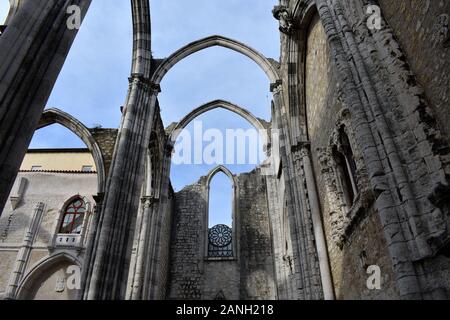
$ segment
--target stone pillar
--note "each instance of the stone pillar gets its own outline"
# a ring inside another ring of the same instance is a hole
[[[287,203],[287,207],[290,224],[291,237],[294,257],[294,268],[297,280],[296,288],[298,288],[298,299],[310,300],[319,299],[323,297],[322,291],[320,287],[320,279],[317,253],[314,244],[314,234],[312,230],[305,192],[301,183],[298,182],[291,146],[290,136],[286,110],[283,95],[283,85],[280,81],[279,83],[272,84],[271,89],[273,95],[280,139],[280,149],[279,153],[285,174],[285,188]]]
[[[154,103],[156,96],[156,92],[151,93],[151,88],[139,77],[132,77],[130,93],[121,129],[119,133],[118,141],[111,166],[105,197],[105,201],[101,216],[102,222],[97,231],[100,235],[91,278],[88,299],[123,299],[122,283],[126,278],[126,262],[129,254],[126,250],[130,234],[129,230],[132,216],[137,213],[140,192],[143,180],[143,174],[144,162],[152,125],[149,119],[153,119]]]
[[[81,18],[85,15],[92,0],[73,0],[69,1],[49,0],[45,1],[23,0],[16,9],[14,17],[8,19],[9,24],[4,33],[0,36],[0,178],[0,213],[2,212],[6,201],[40,118],[61,69],[78,30],[68,30],[67,21],[70,16],[67,12],[68,5],[78,5],[81,10]]]
[[[300,149],[300,155],[304,168],[304,173],[307,187],[308,197],[310,205],[311,214],[314,231],[314,235],[319,263],[323,291],[325,300],[334,300],[334,292],[332,279],[330,270],[329,261],[321,214],[320,204],[318,198],[317,190],[310,153],[310,143],[302,143]]]
[[[101,220],[100,218],[102,210],[102,206],[104,195],[102,192],[97,195],[93,197],[96,203],[93,209],[93,214],[91,224],[89,228],[89,233],[87,237],[86,251],[84,261],[84,265],[82,269],[82,284],[80,292],[81,296],[80,295],[79,299],[87,299],[86,283],[89,283],[92,273],[92,268],[89,267],[91,264],[95,255],[98,242],[98,233],[97,235],[98,226],[101,225]]]
[[[92,276],[86,284],[87,298],[95,300],[102,299],[123,299],[125,295],[129,261],[131,253],[127,251],[129,240],[132,235],[131,224],[133,216],[137,214],[143,178],[146,152],[148,147],[159,86],[155,86],[150,83],[151,63],[151,30],[149,0],[132,0],[133,32],[133,61],[128,94],[123,112],[122,121],[117,140],[108,178],[104,202],[97,231],[99,235],[96,251],[93,261],[87,267],[92,269]]]
[[[17,290],[20,282],[24,274],[32,248],[34,241],[35,240],[45,206],[44,203],[40,202],[36,204],[32,218],[28,229],[24,237],[22,245],[18,253],[15,266],[10,278],[6,293],[5,295],[6,299],[16,299]]]
[[[143,299],[143,291],[145,274],[146,264],[146,257],[150,256],[152,252],[151,239],[150,235],[154,234],[154,217],[155,213],[153,207],[156,200],[153,196],[145,196],[141,198],[141,200],[143,206],[142,219],[136,255],[136,265],[134,273],[131,296],[131,300],[139,300]]]
[[[161,232],[162,225],[161,221],[164,215],[169,215],[173,214],[169,210],[170,175],[171,163],[171,158],[173,151],[173,145],[169,143],[165,146],[161,176],[161,185],[158,194],[160,195],[154,199],[152,209],[152,215],[150,235],[149,246],[150,249],[147,255],[143,291],[143,299],[155,300],[164,299],[166,291],[162,286],[166,286],[169,271],[160,270],[163,264],[168,264],[169,254],[168,249],[165,253],[161,249],[161,241],[167,241],[161,238],[167,236]],[[166,272],[166,279],[160,279],[159,277],[162,273]],[[167,261],[163,261],[163,256],[166,256]]]

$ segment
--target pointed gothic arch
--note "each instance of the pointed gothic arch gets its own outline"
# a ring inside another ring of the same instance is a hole
[[[60,124],[75,134],[86,144],[92,155],[97,169],[98,183],[98,193],[103,193],[105,187],[106,177],[104,161],[100,147],[87,127],[78,120],[69,114],[55,108],[44,110],[36,130],[38,130],[54,124]]]
[[[269,142],[269,136],[266,129],[260,120],[251,113],[245,109],[240,107],[237,105],[227,101],[218,99],[207,103],[200,106],[193,110],[180,121],[176,125],[170,133],[168,141],[173,145],[176,141],[178,137],[182,130],[186,128],[190,122],[201,115],[215,109],[220,108],[225,109],[234,113],[240,116],[249,122],[253,126],[258,130],[261,136],[264,140],[264,144],[267,145]]]
[[[231,247],[232,255],[222,257],[225,259],[230,259],[228,258],[237,259],[238,257],[238,250],[239,246],[238,244],[239,240],[237,235],[237,231],[239,227],[239,212],[237,203],[238,195],[238,186],[236,177],[229,169],[222,165],[218,165],[208,173],[204,182],[204,198],[206,201],[204,219],[205,248],[204,254],[206,259],[217,259],[217,257],[211,257],[209,253],[209,211],[210,189],[210,184],[213,179],[218,173],[222,173],[226,175],[229,179],[231,183],[232,187],[232,205],[231,209],[232,221],[231,236],[232,238],[231,243]]]
[[[233,174],[229,169],[222,165],[219,165],[210,171],[206,177],[206,186],[209,188],[210,183],[214,176],[220,172],[224,173],[230,180],[232,182],[233,188],[236,186],[236,178]]]
[[[264,71],[271,83],[276,83],[280,79],[276,67],[263,55],[254,49],[236,40],[217,35],[212,36],[195,41],[183,47],[175,52],[160,64],[155,71],[152,77],[152,83],[156,85],[160,84],[163,78],[172,67],[185,58],[195,53],[208,48],[216,46],[227,48],[248,57],[252,60]]]
[[[81,267],[83,262],[68,252],[60,252],[55,254],[45,257],[33,265],[19,283],[15,299],[27,299],[27,295],[30,294],[29,290],[39,281],[41,280],[42,275],[47,273],[48,270],[50,270],[57,265],[61,263],[65,263]]]

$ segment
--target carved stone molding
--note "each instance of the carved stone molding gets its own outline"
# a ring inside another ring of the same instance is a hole
[[[279,5],[276,5],[272,11],[274,18],[280,22],[280,26],[279,28],[281,32],[288,35],[292,33],[294,27],[293,18],[292,14],[289,11],[287,7]]]
[[[278,92],[282,91],[282,80],[278,80],[275,82],[270,84],[270,92],[272,92],[273,94],[280,93]]]
[[[335,128],[330,137],[329,143],[327,147],[317,149],[319,164],[327,191],[330,211],[331,233],[332,242],[337,246],[342,249],[344,245],[353,232],[355,228],[366,215],[373,203],[374,199],[373,193],[369,187],[369,183],[365,166],[360,150],[357,148],[350,122],[351,115],[348,109],[344,107],[339,111],[335,125]],[[350,146],[354,154],[354,158],[356,165],[356,182],[359,191],[355,196],[353,204],[349,207],[344,198],[344,192],[343,187],[338,176],[338,165],[335,160],[333,154],[333,149],[342,152],[346,146],[342,145],[340,136],[343,129],[350,140]]]
[[[132,85],[133,83],[138,85],[142,85],[144,86],[154,94],[156,95],[161,92],[161,87],[158,83],[153,83],[150,79],[143,76],[142,74],[132,73],[130,77],[129,78],[129,84]]]

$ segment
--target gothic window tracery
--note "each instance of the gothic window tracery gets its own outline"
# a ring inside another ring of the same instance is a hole
[[[81,198],[77,198],[71,202],[67,205],[65,209],[64,214],[61,225],[59,231],[60,234],[81,234],[82,227],[86,210],[86,204]]]

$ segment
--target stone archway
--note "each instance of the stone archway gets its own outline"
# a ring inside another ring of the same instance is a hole
[[[47,286],[48,288],[56,286],[51,280],[57,280],[57,276],[61,277],[66,274],[66,267],[73,266],[81,267],[82,263],[77,258],[66,252],[61,252],[56,254],[46,257],[36,263],[23,278],[18,286],[16,298],[20,300],[23,299],[59,299],[63,300],[68,299],[75,299],[78,293],[74,292],[71,292],[65,288],[59,292],[53,290],[56,295],[47,297],[39,293],[41,288]],[[52,292],[52,290],[48,290],[48,292]]]
[[[106,181],[106,177],[104,161],[101,150],[98,144],[87,127],[78,120],[69,114],[54,108],[52,109],[48,109],[44,111],[38,125],[36,130],[38,130],[54,124],[59,124],[70,130],[84,142],[90,151],[94,159],[96,165],[98,178],[98,193],[103,193],[104,191]]]
[[[209,37],[193,42],[183,47],[164,60],[162,64],[158,66],[152,77],[152,83],[158,86],[163,78],[172,67],[185,58],[195,53],[208,48],[216,46],[224,47],[242,54],[254,61],[265,73],[271,82],[274,83],[279,80],[278,72],[274,65],[265,57],[260,53],[254,49],[238,41],[218,35],[214,35]]]
[[[237,105],[227,101],[223,100],[215,100],[200,106],[196,108],[188,114],[179,122],[177,124],[170,133],[168,143],[175,144],[178,137],[182,130],[186,128],[188,124],[201,115],[205,113],[218,108],[222,108],[230,111],[242,117],[246,120],[258,130],[260,135],[264,140],[264,144],[269,143],[269,136],[266,129],[260,120],[251,113],[245,109],[240,107]]]

